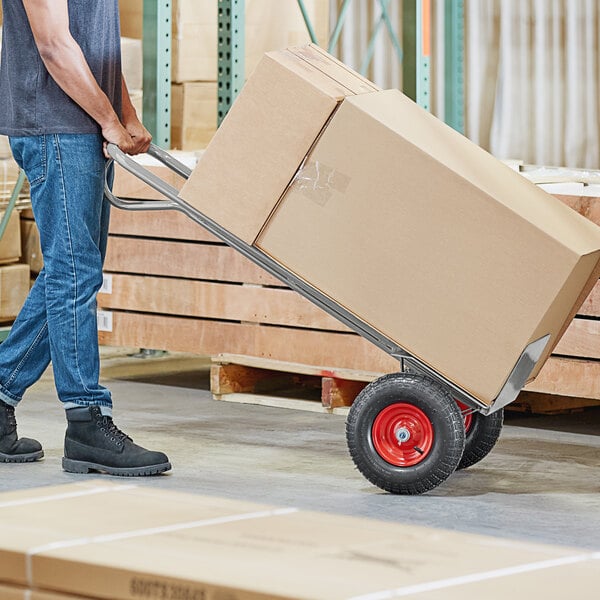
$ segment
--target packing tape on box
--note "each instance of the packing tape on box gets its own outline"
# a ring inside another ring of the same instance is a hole
[[[33,561],[34,556],[50,551],[94,544],[111,542],[190,529],[248,520],[279,516],[295,513],[300,509],[290,507],[237,514],[219,517],[150,528],[66,540],[48,543],[29,549],[26,555],[26,579],[30,588],[34,586]],[[137,486],[122,486],[122,488],[105,488],[105,491],[121,491],[125,488],[129,488]]]
[[[307,161],[297,172],[290,187],[298,191],[319,205],[324,206],[332,196],[334,191],[344,193],[350,182],[350,177],[330,167],[319,161]]]
[[[600,552],[592,552],[524,564],[488,571],[417,584],[395,589],[384,590],[352,597],[347,600],[387,600],[445,589],[452,587],[470,584],[520,574],[596,560],[600,560]]]

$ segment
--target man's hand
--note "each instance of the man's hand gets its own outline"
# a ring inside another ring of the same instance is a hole
[[[134,149],[129,153],[133,155],[144,153],[148,151],[153,137],[139,120],[136,115],[135,115],[124,121],[124,125],[126,130],[131,137],[134,143]]]
[[[102,135],[106,141],[104,144],[104,154],[106,158],[110,158],[106,148],[107,143],[112,143],[118,146],[121,150],[127,154],[137,154],[136,150],[136,144],[129,132],[125,128],[116,118],[110,123],[102,128]]]

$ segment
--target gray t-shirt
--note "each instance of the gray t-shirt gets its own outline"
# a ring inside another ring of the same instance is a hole
[[[2,51],[0,63],[0,133],[11,136],[24,136],[54,133],[100,133],[100,127],[90,116],[62,91],[49,74],[42,61],[36,46],[22,0],[3,0],[3,22]],[[121,115],[121,63],[118,0],[68,0],[68,7],[71,35],[80,46],[96,80],[111,102],[117,113]]]

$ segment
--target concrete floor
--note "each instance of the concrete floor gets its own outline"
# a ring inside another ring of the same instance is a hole
[[[561,417],[509,417],[500,440],[493,452],[482,462],[468,470],[455,473],[446,483],[424,496],[406,497],[389,495],[370,485],[354,468],[346,448],[343,416],[214,401],[210,394],[206,359],[183,356],[141,359],[104,349],[102,380],[112,389],[116,407],[115,422],[139,443],[167,452],[175,468],[170,475],[135,480],[140,485],[423,525],[600,550],[600,408]],[[61,470],[62,445],[65,423],[49,371],[31,390],[17,411],[20,434],[39,438],[47,455],[42,462],[23,465],[0,464],[0,491],[67,483],[101,475],[70,475]]]

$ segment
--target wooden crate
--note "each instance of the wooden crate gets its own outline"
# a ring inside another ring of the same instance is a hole
[[[105,269],[111,292],[98,294],[99,309],[111,315],[99,335],[102,345],[135,346],[212,355],[227,354],[247,357],[244,362],[238,358],[239,367],[256,368],[245,364],[252,358],[286,364],[298,371],[301,364],[315,376],[320,372],[346,370],[369,373],[365,380],[397,370],[398,362],[362,338],[226,245],[184,215],[174,212],[131,212],[114,210],[112,215],[111,232]],[[518,410],[535,411],[548,405],[547,399],[551,395],[553,411],[561,403],[573,407],[600,401],[600,282],[587,299],[543,370],[513,407]],[[563,201],[600,225],[600,199],[561,197]],[[225,392],[214,390],[215,394],[223,396]]]

